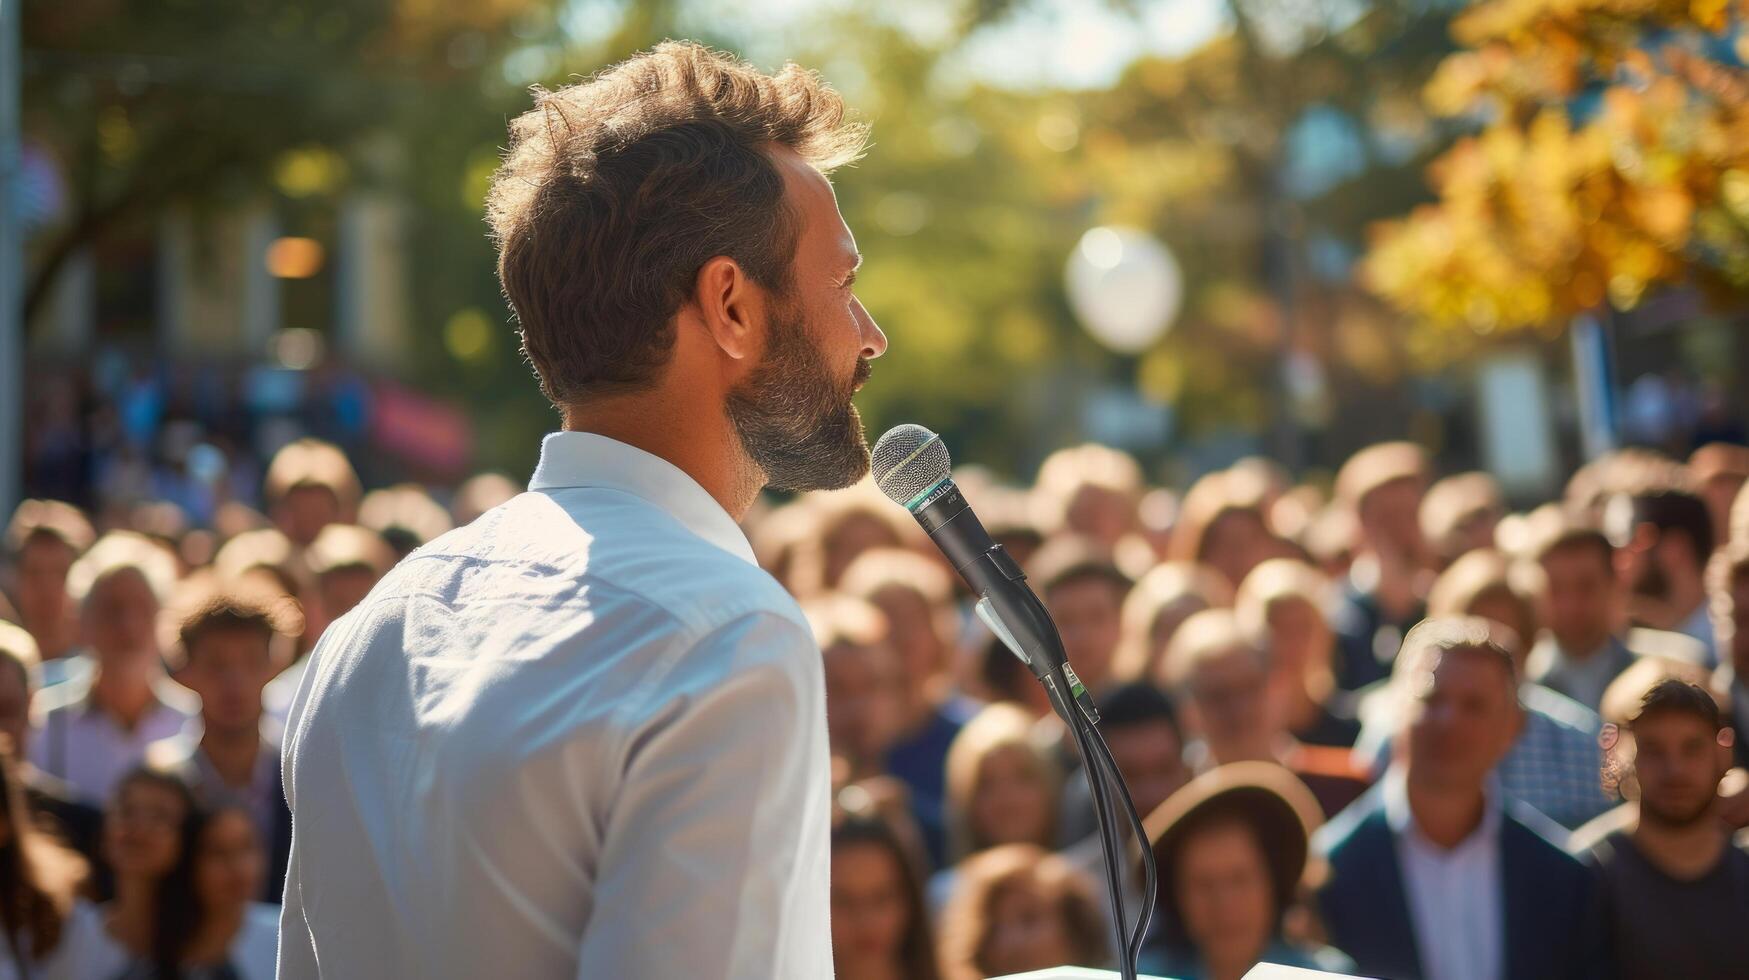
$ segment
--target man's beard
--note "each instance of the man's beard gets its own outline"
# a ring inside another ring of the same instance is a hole
[[[1646,794],[1642,786],[1640,803],[1641,819],[1650,821],[1668,828],[1677,829],[1689,827],[1704,819],[1710,819],[1715,797],[1706,797],[1690,807],[1682,808],[1654,803]]]
[[[843,386],[836,382],[821,351],[810,339],[799,313],[781,308],[773,313],[766,351],[759,365],[727,395],[726,412],[747,455],[765,474],[767,487],[786,491],[835,490],[854,484],[870,470],[870,454],[860,415],[850,399],[871,372],[867,359],[859,360],[852,378]]]

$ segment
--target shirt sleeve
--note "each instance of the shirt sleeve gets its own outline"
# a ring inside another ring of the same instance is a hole
[[[701,639],[679,661],[628,721],[622,787],[611,809],[596,879],[594,908],[580,944],[579,977],[684,977],[695,980],[832,976],[828,908],[829,760],[824,727],[824,696],[818,649],[801,625],[773,613],[757,613],[736,620]]]

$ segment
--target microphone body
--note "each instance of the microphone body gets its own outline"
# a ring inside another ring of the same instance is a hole
[[[1070,666],[1058,632],[1046,608],[1027,583],[1021,566],[991,537],[951,479],[945,479],[907,508],[980,600],[977,613],[1048,689],[1056,690],[1055,673],[1061,668],[1071,689],[1065,695],[1064,711],[1068,700],[1074,700],[1093,723],[1099,716],[1088,693]]]

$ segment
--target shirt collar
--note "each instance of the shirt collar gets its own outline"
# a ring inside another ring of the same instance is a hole
[[[576,487],[612,489],[635,495],[673,516],[697,536],[753,565],[757,563],[749,541],[729,513],[693,478],[667,460],[627,444],[595,433],[565,431],[549,433],[543,440],[540,458],[529,484],[531,492]]]
[[[1447,850],[1427,841],[1414,824],[1407,797],[1406,776],[1402,766],[1396,764],[1385,775],[1382,788],[1384,809],[1387,822],[1394,835],[1400,838],[1412,837],[1416,841],[1443,851]],[[1500,791],[1494,777],[1490,776],[1484,787],[1484,806],[1482,819],[1478,827],[1453,850],[1478,842],[1490,842],[1498,838],[1502,822],[1502,812],[1499,805]]]

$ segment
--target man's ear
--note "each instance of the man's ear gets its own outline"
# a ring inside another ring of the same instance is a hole
[[[735,360],[750,360],[756,356],[762,342],[758,325],[763,322],[763,293],[735,260],[727,256],[717,256],[707,261],[700,269],[695,279],[694,298],[701,324],[723,354]]]

